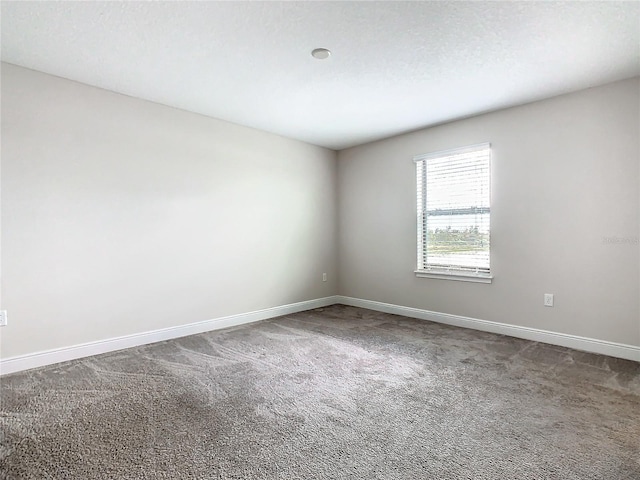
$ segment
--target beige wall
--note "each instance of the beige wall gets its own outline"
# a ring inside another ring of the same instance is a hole
[[[639,78],[431,128],[340,152],[337,165],[335,152],[262,132],[113,93],[3,63],[2,68],[1,307],[9,311],[10,326],[0,329],[0,358],[4,358],[189,323],[337,294],[640,346],[640,248],[638,244],[640,208],[640,82]],[[418,278],[414,276],[416,239],[414,155],[487,141],[493,145],[492,262],[495,283],[488,285]],[[542,293],[556,294],[556,307],[542,306]],[[631,243],[605,243],[602,237],[618,237]],[[321,282],[322,272],[328,272],[329,282]]]
[[[175,109],[113,93],[10,65],[2,64],[2,309],[8,309],[10,326],[0,329],[2,358],[147,331],[337,294],[335,255],[336,179],[336,154],[332,151]],[[328,272],[328,282],[322,283],[322,272]]]
[[[640,158],[640,82],[638,78],[447,124],[338,152],[339,235],[339,290],[342,295],[640,346],[639,280],[640,262],[638,241],[640,209],[639,170]],[[416,212],[414,155],[484,142],[492,142],[492,268],[495,278],[491,285],[420,278],[416,278]],[[555,307],[543,307],[543,293],[555,293]],[[616,237],[631,243],[605,243],[602,237]]]

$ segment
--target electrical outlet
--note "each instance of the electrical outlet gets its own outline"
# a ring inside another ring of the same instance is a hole
[[[544,294],[544,306],[551,307],[553,307],[554,303],[554,295],[552,294]]]
[[[327,281],[327,275],[328,274],[324,273],[322,275],[322,281],[325,282]]]
[[[7,311],[5,310],[1,310],[0,313],[0,326],[6,326],[7,324]]]

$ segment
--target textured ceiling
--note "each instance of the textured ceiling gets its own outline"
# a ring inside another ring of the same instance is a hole
[[[339,149],[458,118],[544,98],[640,74],[640,2],[256,2],[1,2],[2,60],[121,93],[215,117],[335,149]],[[314,47],[327,47],[333,52],[329,60],[318,61],[309,54]]]

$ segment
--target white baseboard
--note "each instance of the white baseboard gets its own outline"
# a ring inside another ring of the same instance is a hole
[[[337,302],[341,304],[431,321],[444,324],[495,333],[555,345],[636,361],[640,362],[640,347],[566,334],[537,329],[448,314],[368,300],[342,296],[337,296]]]
[[[494,333],[616,357],[640,362],[640,347],[566,334],[454,315],[345,296],[328,297],[239,314],[183,325],[56,349],[8,358],[0,361],[0,375],[12,373],[80,358],[167,340],[262,320],[336,304],[342,304],[352,306],[455,326]]]
[[[219,329],[225,328],[327,306],[338,303],[336,295],[323,298],[306,301],[245,313],[227,316],[199,322],[114,338],[8,358],[0,361],[0,376],[16,372],[75,359],[114,351]]]

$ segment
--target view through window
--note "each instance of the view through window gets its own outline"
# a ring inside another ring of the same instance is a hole
[[[436,153],[423,155],[415,157],[417,171],[418,261],[417,273],[428,273],[471,276],[490,278],[490,162],[491,152],[489,143]]]

